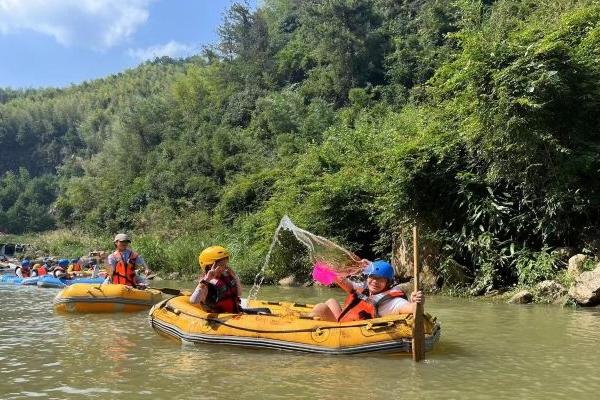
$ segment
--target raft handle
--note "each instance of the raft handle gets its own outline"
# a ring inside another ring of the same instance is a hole
[[[393,327],[395,325],[395,321],[386,321],[384,322],[373,323],[371,322],[367,323],[365,327],[366,330],[375,330],[389,328]]]
[[[171,306],[167,304],[164,308],[169,311],[177,315],[178,317],[181,313],[182,312],[178,309]]]

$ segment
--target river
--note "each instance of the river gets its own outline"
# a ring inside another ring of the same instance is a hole
[[[600,342],[600,309],[577,309],[538,305],[511,305],[495,302],[435,296],[427,297],[426,311],[437,316],[442,326],[441,340],[425,362],[414,364],[409,356],[377,355],[329,356],[212,345],[184,345],[156,334],[149,326],[146,313],[101,315],[58,315],[51,310],[55,290],[0,285],[0,399],[252,399],[335,399],[353,397],[365,399],[548,399],[552,398],[597,399],[600,394],[600,359],[597,352]],[[283,288],[267,287],[261,289],[258,298],[314,302],[339,294],[334,288]]]

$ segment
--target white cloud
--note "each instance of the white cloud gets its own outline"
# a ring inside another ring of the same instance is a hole
[[[144,24],[148,17],[148,7],[153,0],[0,0],[0,33],[7,34],[28,30],[52,36],[56,41],[65,46],[87,47],[97,49],[106,49],[120,44],[130,38],[140,25]]]
[[[183,44],[175,41],[171,41],[165,44],[153,46],[145,48],[129,49],[128,54],[132,57],[142,61],[151,60],[157,57],[167,56],[173,58],[178,58],[192,55],[197,50],[194,46]]]

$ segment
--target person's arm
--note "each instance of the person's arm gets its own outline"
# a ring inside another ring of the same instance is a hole
[[[152,272],[149,268],[142,256],[138,256],[138,257],[136,260],[136,266],[140,268],[140,272],[141,271],[143,267],[143,274],[147,276],[151,274]]]
[[[211,285],[210,281],[217,275],[214,266],[205,274],[203,278],[201,278],[196,288],[190,297],[190,303],[195,304],[201,304],[205,303],[208,293],[209,285]],[[216,267],[219,268],[224,268],[222,267]]]
[[[410,302],[406,302],[400,307],[395,310],[397,314],[407,314],[414,313],[416,308],[416,303],[424,304],[425,299],[424,295],[422,291],[413,292],[410,297]]]
[[[343,290],[347,293],[349,293],[356,289],[355,288],[353,284],[349,279],[342,277],[339,278],[334,282]]]
[[[356,287],[353,282],[348,279],[344,277],[340,277],[336,279],[335,283],[343,290],[347,293],[351,293],[354,290],[356,290]],[[366,259],[363,259],[357,263],[363,268],[367,266],[370,262],[370,261]]]
[[[23,276],[21,268],[19,268],[15,270],[15,275],[16,273],[17,277],[23,278]]]
[[[197,286],[194,291],[190,297],[190,303],[195,304],[202,304],[205,302],[208,292],[208,287],[209,283],[203,278],[199,282]]]
[[[103,283],[106,284],[112,283],[112,276],[116,265],[116,261],[111,253],[107,258],[105,267],[106,275],[105,279]]]
[[[112,279],[113,272],[116,265],[116,261],[112,255],[112,254],[107,257],[106,268],[105,266],[106,274],[107,278],[111,278]]]

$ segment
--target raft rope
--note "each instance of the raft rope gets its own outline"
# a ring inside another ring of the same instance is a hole
[[[338,329],[360,327],[365,327],[368,329],[375,327],[390,327],[396,324],[408,325],[406,320],[400,320],[388,321],[374,324],[370,322],[357,324],[337,326],[318,326],[314,328],[297,329],[289,330],[262,330],[242,327],[229,324],[219,319],[207,317],[201,317],[175,308],[165,303],[165,305],[158,308],[163,308],[177,315],[182,314],[192,317],[204,320],[208,322],[216,323],[231,328],[254,333],[290,333],[313,332],[317,332],[329,329]],[[265,314],[267,317],[269,314]]]

